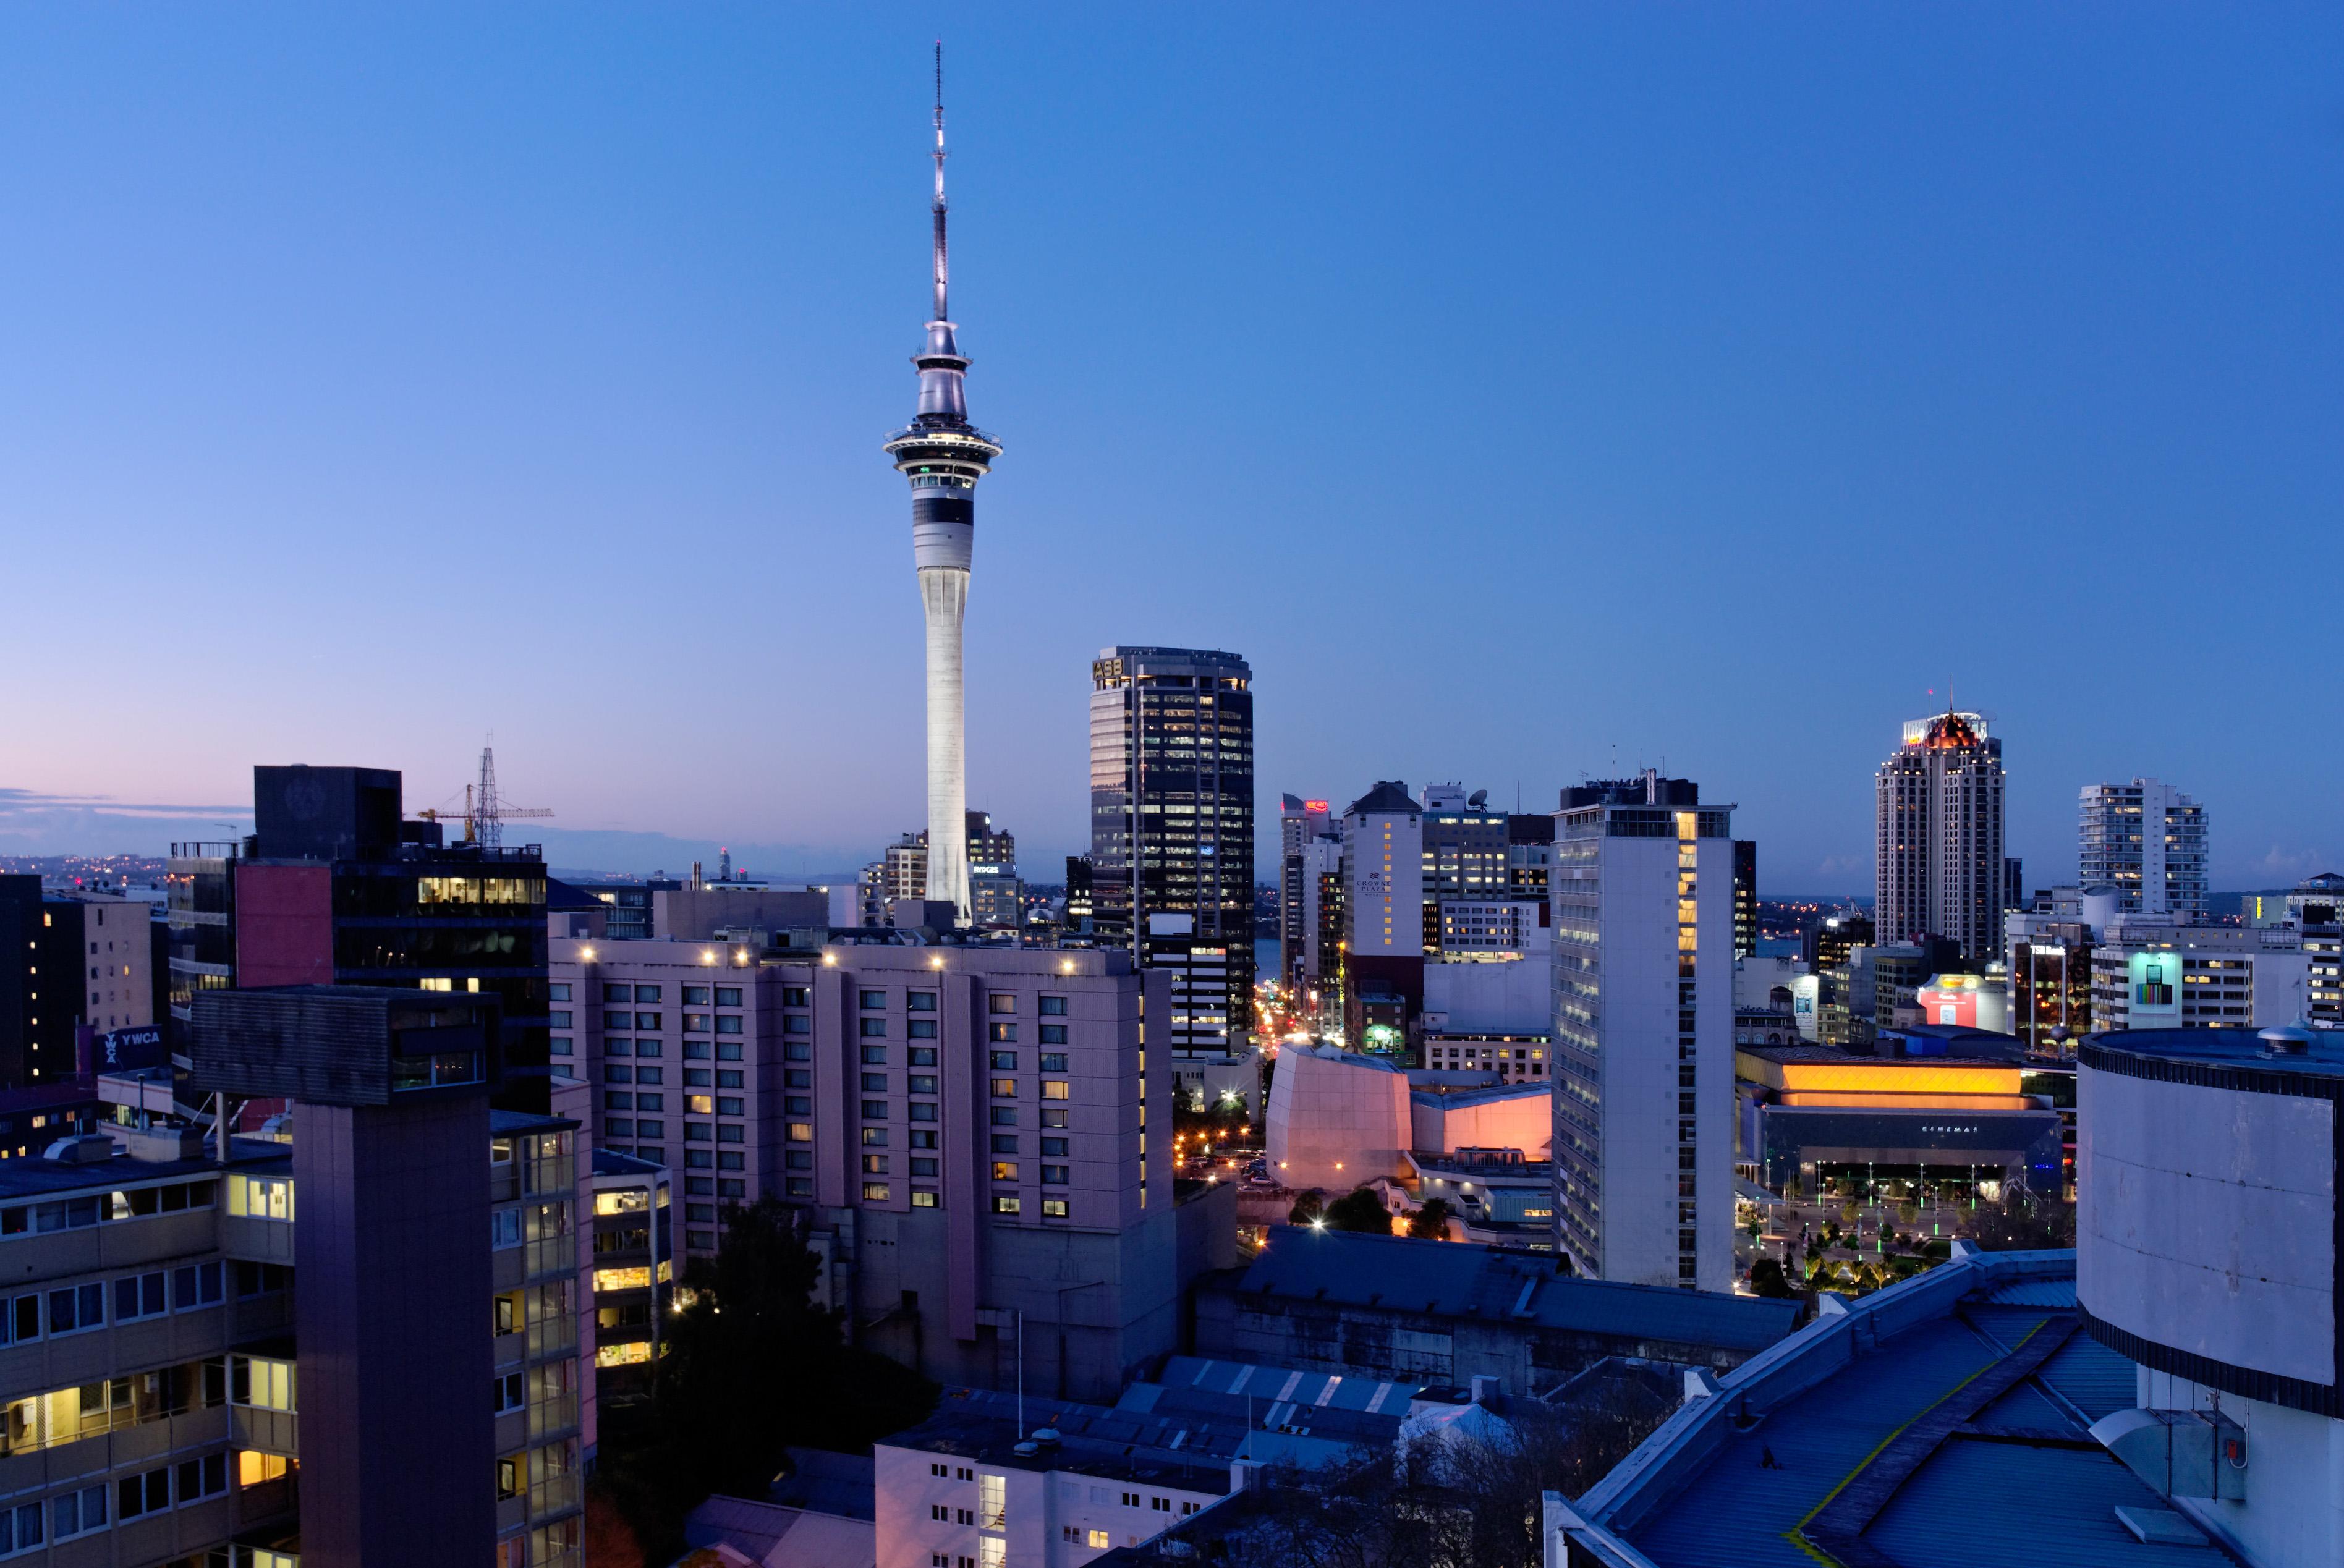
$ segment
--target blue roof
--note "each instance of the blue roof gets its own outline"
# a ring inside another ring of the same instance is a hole
[[[2195,1062],[2253,1072],[2344,1076],[2344,1029],[2309,1028],[2309,1040],[2304,1052],[2275,1056],[2267,1053],[2259,1031],[2248,1028],[2204,1028],[2127,1030],[2086,1036],[2085,1046],[2127,1055]]]
[[[2143,1543],[2117,1519],[2117,1507],[2161,1511],[2166,1502],[2089,1437],[2088,1423],[2134,1401],[2135,1367],[2084,1333],[2075,1310],[2074,1253],[1982,1254],[1967,1249],[1950,1262],[1824,1319],[1720,1381],[1715,1397],[1692,1400],[1575,1505],[1576,1527],[1610,1541],[1613,1560],[1671,1568],[1808,1568],[1838,1553],[1917,1568],[1966,1568],[1975,1563],[2136,1568],[2215,1562],[2199,1548]]]
[[[1244,1274],[1238,1290],[1488,1321],[1752,1352],[1777,1342],[1796,1328],[1801,1302],[1594,1280],[1558,1274],[1552,1256],[1484,1246],[1290,1227],[1273,1227],[1265,1248]]]

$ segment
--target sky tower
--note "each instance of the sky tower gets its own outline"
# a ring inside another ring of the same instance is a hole
[[[964,383],[968,359],[960,354],[947,309],[946,208],[944,175],[945,156],[940,41],[936,46],[933,217],[933,310],[923,349],[912,359],[919,376],[918,405],[913,423],[891,434],[884,448],[912,485],[914,559],[925,621],[927,816],[926,898],[952,902],[963,924],[972,914],[966,844],[963,624],[973,554],[974,487],[1003,449],[967,420]]]

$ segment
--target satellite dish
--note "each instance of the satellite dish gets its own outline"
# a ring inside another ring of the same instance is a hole
[[[1469,809],[1478,811],[1484,807],[1488,795],[1488,790],[1477,790],[1470,796],[1468,804]]]

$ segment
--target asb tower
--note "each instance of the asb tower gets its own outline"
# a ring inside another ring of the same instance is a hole
[[[945,155],[939,45],[937,56],[933,236],[933,319],[927,321],[924,349],[912,359],[919,376],[918,405],[913,423],[891,434],[884,448],[912,485],[914,563],[924,613],[928,797],[925,897],[950,902],[964,924],[973,916],[966,835],[963,623],[973,556],[974,488],[1003,449],[967,420],[965,395],[965,358],[959,352],[947,309],[946,208],[944,175]]]

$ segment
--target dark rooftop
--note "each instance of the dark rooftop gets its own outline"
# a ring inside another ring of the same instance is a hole
[[[1392,812],[1420,813],[1421,807],[1409,793],[1404,781],[1379,781],[1369,792],[1349,804],[1342,814],[1347,816],[1369,812],[1386,813]]]
[[[1060,1441],[1029,1454],[1015,1452],[1020,1442],[1015,1394],[969,1388],[947,1388],[927,1421],[883,1440],[885,1445],[953,1455],[997,1467],[1037,1472],[1062,1471],[1217,1494],[1228,1490],[1228,1462],[1249,1432],[1235,1424],[1196,1431],[1186,1420],[1028,1396],[1024,1401],[1024,1431],[1056,1431]]]
[[[1238,1285],[1239,1292],[1377,1307],[1438,1317],[1477,1317],[1486,1320],[1750,1351],[1773,1345],[1794,1329],[1803,1310],[1802,1302],[1588,1280],[1557,1273],[1551,1257],[1470,1244],[1273,1226],[1267,1244]]]
[[[166,1161],[140,1160],[117,1153],[114,1158],[85,1163],[54,1161],[39,1156],[0,1160],[0,1202],[20,1202],[225,1174],[221,1166],[210,1156]],[[290,1167],[291,1146],[270,1139],[231,1138],[232,1168],[241,1171],[270,1171]]]

